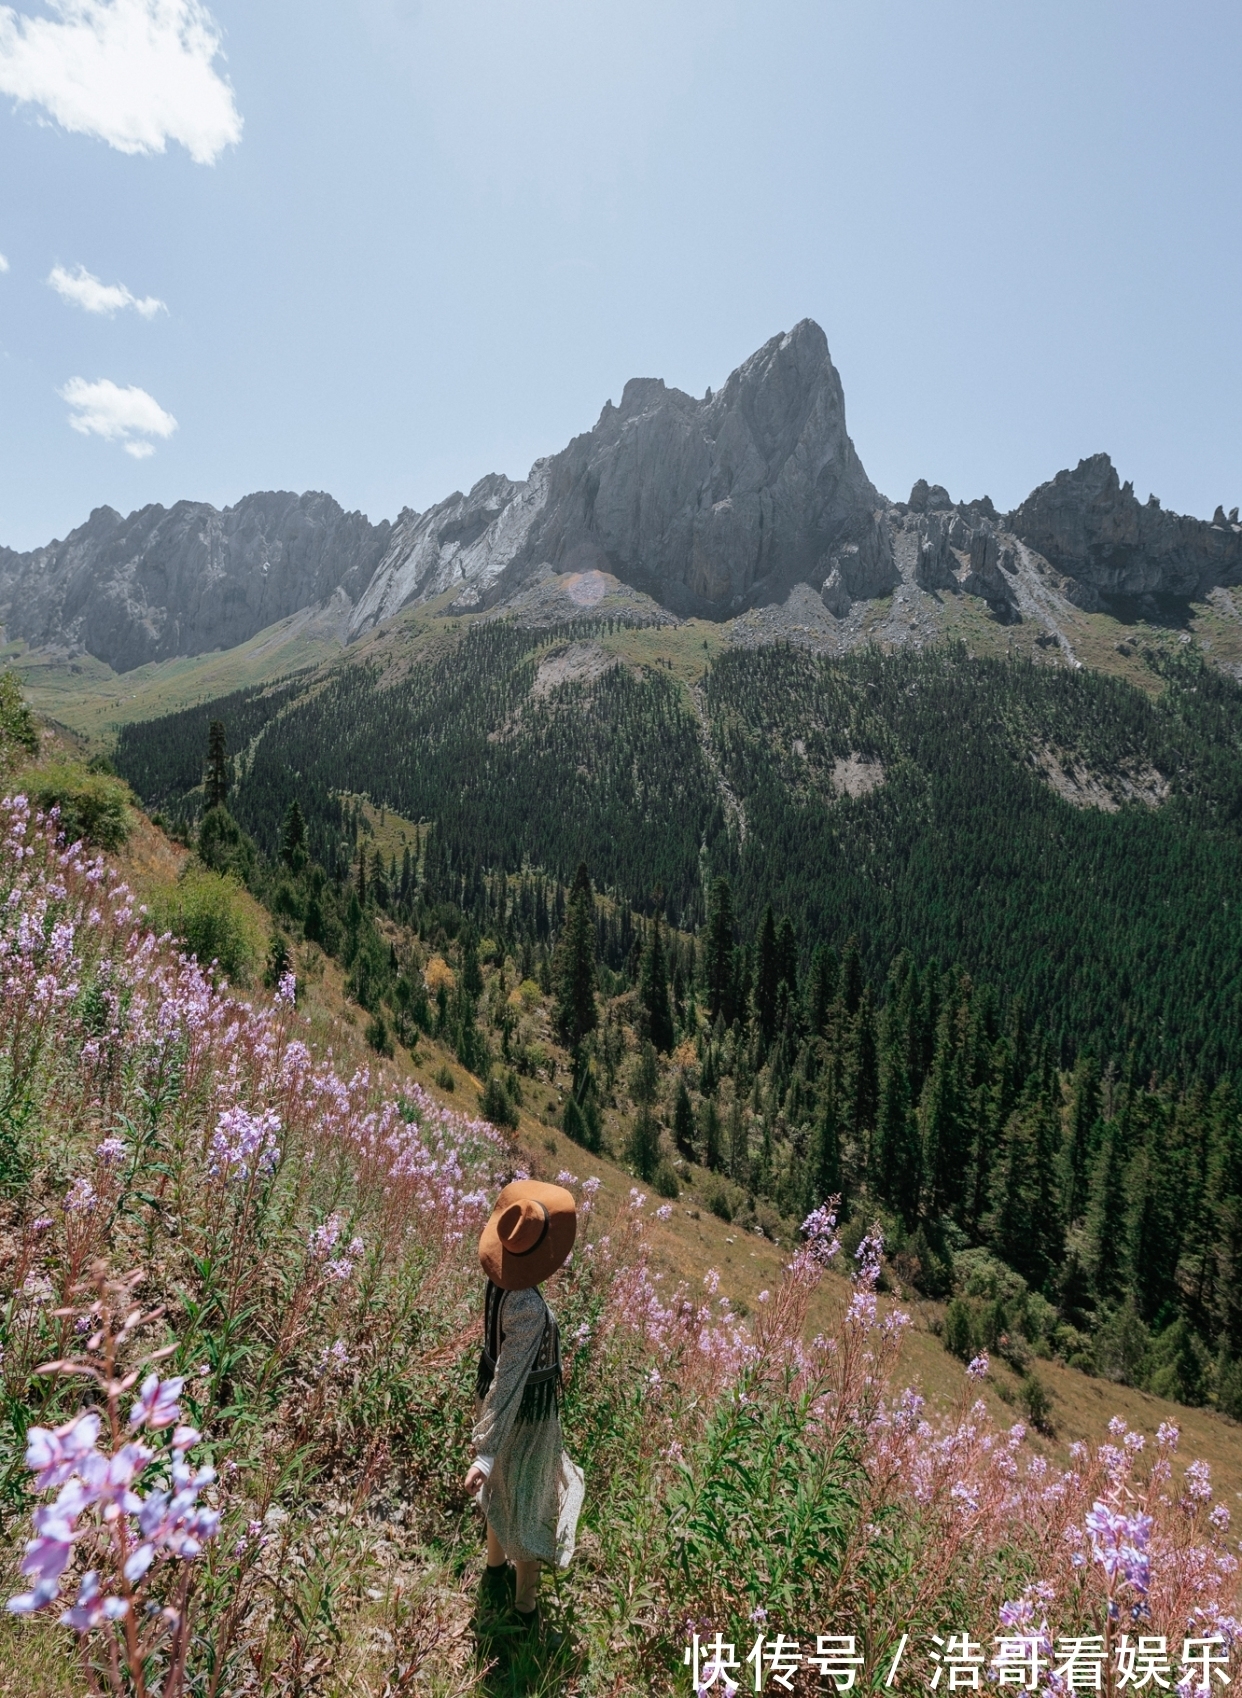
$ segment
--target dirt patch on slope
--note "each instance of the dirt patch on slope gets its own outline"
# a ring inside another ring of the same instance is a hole
[[[547,697],[560,684],[593,682],[621,663],[617,656],[593,642],[575,642],[546,656],[539,665],[531,692],[533,698]]]
[[[1032,762],[1058,795],[1074,806],[1116,813],[1124,803],[1137,801],[1150,808],[1158,807],[1169,798],[1170,782],[1152,765],[1135,763],[1114,773],[1095,773],[1081,761],[1048,748],[1033,751]]]
[[[830,776],[833,789],[839,795],[858,797],[868,794],[884,783],[886,772],[883,763],[876,759],[869,760],[852,752],[847,758],[835,759]]]

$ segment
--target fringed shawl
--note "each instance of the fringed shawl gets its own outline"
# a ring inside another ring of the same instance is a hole
[[[516,1418],[518,1422],[543,1421],[559,1411],[562,1382],[558,1326],[545,1301],[545,1322],[539,1349],[527,1378]],[[480,1400],[485,1397],[492,1383],[504,1336],[503,1310],[506,1293],[489,1280],[486,1287],[484,1313],[484,1341],[477,1372],[476,1395]]]

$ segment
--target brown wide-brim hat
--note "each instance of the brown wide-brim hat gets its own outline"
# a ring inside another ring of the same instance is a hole
[[[492,1214],[480,1235],[479,1260],[485,1274],[499,1288],[510,1291],[529,1289],[551,1276],[568,1258],[576,1237],[577,1218],[575,1197],[563,1187],[532,1180],[515,1180],[500,1192]]]

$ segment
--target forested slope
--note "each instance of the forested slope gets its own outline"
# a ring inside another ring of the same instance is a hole
[[[572,642],[612,661],[613,631],[585,624],[542,635],[494,622],[425,641],[400,666],[348,663],[311,682],[238,695],[120,733],[116,764],[150,806],[196,812],[208,721],[221,718],[239,758],[234,811],[269,851],[288,803],[299,799],[315,856],[342,877],[353,850],[343,839],[338,792],[362,792],[407,817],[433,823],[438,873],[457,902],[483,871],[538,866],[563,881],[584,858],[601,886],[650,913],[657,892],[671,921],[691,930],[702,920],[710,876],[730,876],[742,925],[752,929],[768,900],[795,920],[803,952],[857,935],[866,973],[880,981],[897,951],[960,966],[1022,1000],[1066,1065],[1083,1045],[1179,1075],[1237,1073],[1242,1064],[1242,978],[1235,903],[1242,873],[1242,690],[1195,664],[1172,668],[1159,701],[1096,673],[969,658],[961,649],[825,660],[788,648],[730,652],[708,668],[693,694],[659,668],[614,664],[590,677],[541,682],[540,666]]]

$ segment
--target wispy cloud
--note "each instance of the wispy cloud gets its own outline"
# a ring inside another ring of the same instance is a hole
[[[201,0],[46,0],[55,17],[31,17],[0,4],[0,92],[45,109],[64,129],[97,137],[123,153],[162,153],[168,140],[181,143],[197,163],[212,164],[226,147],[240,140],[242,121],[230,86],[214,67],[222,46],[218,27]]]
[[[8,272],[10,268],[9,262],[4,255],[0,252],[0,274]]]
[[[155,450],[151,437],[166,439],[177,429],[177,420],[159,405],[149,393],[136,386],[122,388],[109,380],[90,383],[80,377],[74,377],[58,392],[71,408],[70,427],[84,435],[98,435],[106,440],[122,442],[126,452],[136,459],[148,458]]]
[[[123,284],[105,284],[80,264],[73,274],[57,264],[49,275],[48,283],[65,300],[80,306],[88,312],[110,316],[119,310],[132,308],[145,318],[150,319],[167,308],[163,301],[151,296],[138,298]]]

